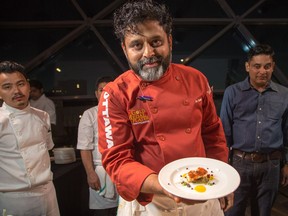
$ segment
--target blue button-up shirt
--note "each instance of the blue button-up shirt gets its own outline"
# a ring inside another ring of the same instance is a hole
[[[288,88],[271,81],[265,91],[259,92],[250,85],[248,76],[244,81],[231,85],[225,90],[221,107],[220,115],[224,128],[228,146],[237,149],[247,152],[257,152],[268,153],[277,150],[283,150],[287,148],[288,144]],[[287,151],[284,151],[286,155],[286,161],[288,161],[288,156]]]

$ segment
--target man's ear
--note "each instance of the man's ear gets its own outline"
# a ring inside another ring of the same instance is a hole
[[[249,69],[250,65],[249,67],[249,62],[245,62],[245,66],[246,72],[250,73],[249,72]]]
[[[95,93],[95,97],[99,100],[97,90],[95,90],[94,95]]]
[[[172,51],[172,49],[173,39],[171,33],[168,37],[169,47],[170,45],[170,51]]]
[[[273,60],[272,65],[273,71],[274,73],[275,67],[275,62]]]
[[[124,43],[125,42],[121,42],[121,46],[124,53],[127,59],[127,54],[126,47]]]

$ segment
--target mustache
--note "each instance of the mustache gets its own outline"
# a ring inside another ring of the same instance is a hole
[[[16,94],[12,97],[13,100],[20,97],[24,97],[24,95],[22,94],[18,94],[20,93]]]
[[[161,61],[159,62],[161,62],[163,58],[159,56],[153,56],[149,58],[145,58],[141,60],[139,60],[138,64],[140,67],[140,68],[144,67],[142,66],[146,64],[151,64],[157,62]]]

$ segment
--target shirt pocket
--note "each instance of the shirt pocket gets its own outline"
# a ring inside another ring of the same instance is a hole
[[[273,120],[277,120],[281,119],[283,113],[283,109],[284,105],[282,102],[278,101],[273,101],[273,100],[269,102],[268,110],[267,114],[268,112],[268,118]]]

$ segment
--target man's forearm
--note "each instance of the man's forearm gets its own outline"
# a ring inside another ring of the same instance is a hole
[[[92,172],[95,172],[94,167],[93,160],[92,151],[90,150],[81,150],[80,152],[82,160],[82,162],[84,166],[87,176],[88,175]]]

